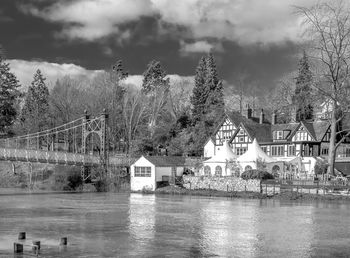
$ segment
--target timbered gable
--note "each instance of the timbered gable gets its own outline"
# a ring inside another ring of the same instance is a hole
[[[331,131],[330,128],[328,128],[321,140],[321,142],[329,142],[330,140]]]
[[[240,155],[244,154],[247,150],[248,149],[248,145],[252,143],[253,140],[247,131],[244,127],[243,124],[240,124],[233,135],[230,141],[232,147],[236,155]]]
[[[215,135],[215,144],[216,146],[223,145],[224,140],[225,141],[229,141],[236,129],[236,128],[232,121],[228,118],[226,118],[217,131]]]
[[[309,141],[315,141],[314,137],[312,135],[308,129],[307,129],[302,123],[297,130],[295,132],[292,138],[292,142]]]

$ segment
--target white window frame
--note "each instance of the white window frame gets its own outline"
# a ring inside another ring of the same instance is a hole
[[[150,171],[152,171],[151,167],[137,166],[135,166],[134,169],[134,176],[137,177],[151,177],[152,172]]]

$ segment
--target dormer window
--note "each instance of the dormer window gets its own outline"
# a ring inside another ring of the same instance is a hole
[[[278,140],[282,140],[283,138],[283,131],[277,131],[276,139]]]
[[[274,140],[283,140],[284,139],[283,135],[283,131],[274,131],[273,136]]]

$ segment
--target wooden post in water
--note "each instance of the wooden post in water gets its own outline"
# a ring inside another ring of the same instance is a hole
[[[26,238],[26,232],[20,232],[19,231],[18,240],[25,240]]]
[[[38,251],[39,249],[40,251],[41,243],[40,241],[39,241],[34,240],[32,241],[33,245],[33,251],[36,247]]]
[[[67,244],[67,237],[64,237],[60,238],[60,244],[62,247],[62,245],[66,246]]]
[[[14,243],[14,253],[23,253],[23,244],[19,243]]]
[[[273,195],[275,195],[275,184],[273,184]]]

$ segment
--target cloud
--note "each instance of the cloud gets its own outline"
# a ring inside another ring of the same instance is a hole
[[[11,71],[16,75],[24,91],[33,80],[33,76],[37,69],[40,69],[47,80],[46,81],[48,87],[51,88],[53,87],[57,79],[61,78],[68,75],[74,78],[82,77],[91,78],[98,74],[102,70],[88,70],[80,66],[73,64],[64,64],[52,63],[40,61],[30,61],[15,59],[6,60],[10,65]]]
[[[20,82],[22,90],[26,90],[33,80],[33,77],[38,68],[40,69],[46,79],[46,83],[49,88],[53,88],[57,79],[59,79],[65,76],[69,76],[72,78],[88,79],[93,79],[97,75],[104,71],[102,70],[89,70],[81,66],[73,64],[64,64],[52,63],[41,61],[30,61],[14,59],[6,60],[10,65],[10,68]],[[143,75],[130,75],[125,79],[124,84],[130,84],[134,85],[138,88],[142,88]],[[168,75],[167,76],[170,80],[170,84],[173,85],[181,80],[194,81],[194,76],[181,76],[176,74]]]
[[[193,82],[194,84],[194,76],[183,76],[176,74],[170,74],[172,75],[167,75],[166,78],[169,78],[170,82],[170,85],[174,85],[179,82],[184,80],[185,81]],[[130,75],[125,79],[124,83],[127,84],[132,84],[138,87],[139,89],[140,87],[141,89],[144,76],[142,75]]]
[[[58,22],[64,24],[63,28],[57,35],[61,37],[67,37],[70,39],[83,39],[88,41],[92,41],[112,35],[119,35],[125,38],[130,34],[117,26],[128,22],[138,20],[142,16],[147,16],[153,13],[152,6],[148,0],[77,0],[75,1],[60,1],[43,9],[40,9],[33,5],[20,5],[20,10],[25,13],[40,17],[51,22]]]
[[[130,75],[125,79],[124,83],[127,84],[131,84],[137,86],[139,88],[141,88],[143,79],[143,76],[141,75]]]
[[[81,39],[89,41],[96,41],[102,38],[112,36],[126,40],[130,38],[133,32],[126,28],[126,23],[139,21],[143,17],[153,17],[158,19],[160,30],[168,25],[175,27],[182,40],[195,40],[200,42],[208,38],[233,41],[243,44],[251,44],[260,43],[265,44],[299,40],[300,19],[294,15],[292,5],[298,5],[303,6],[310,5],[318,0],[311,0],[307,1],[301,0],[209,0],[115,0],[74,0],[72,1],[60,1],[41,9],[33,5],[22,5],[20,9],[25,13],[40,17],[46,20],[63,24],[63,29],[59,32],[60,36],[72,39]],[[168,36],[174,32],[169,29]],[[160,35],[164,35],[164,31],[159,31]]]
[[[208,43],[210,42],[204,40],[200,41],[197,41],[193,43],[186,43],[185,41],[181,40],[180,43],[180,51],[183,55],[187,55],[190,53],[207,53],[211,51],[221,52],[223,51],[223,47],[221,43],[220,42],[216,43]]]

